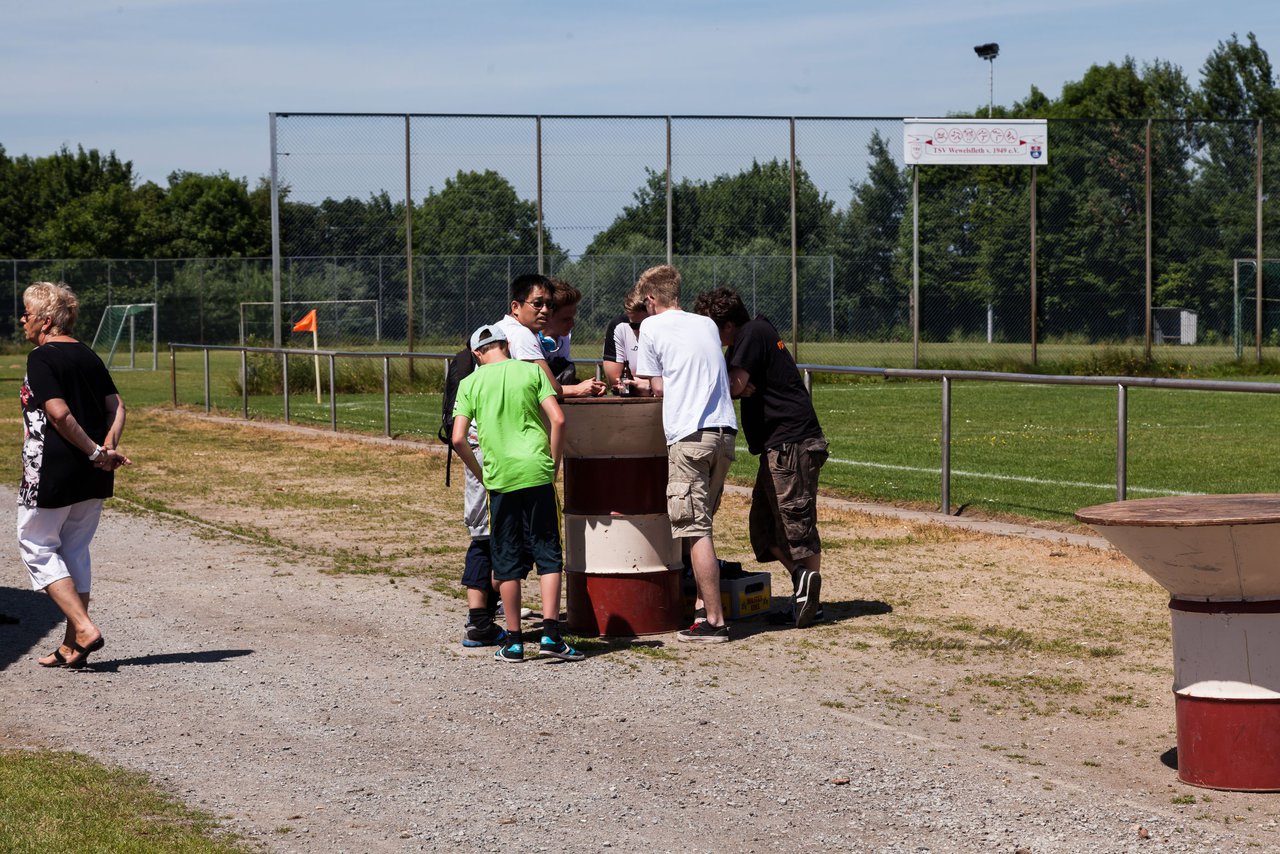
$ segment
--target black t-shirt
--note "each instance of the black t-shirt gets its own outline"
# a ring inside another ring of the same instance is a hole
[[[755,390],[753,394],[740,399],[742,425],[750,452],[757,455],[767,448],[774,448],[785,443],[820,437],[822,433],[814,408],[794,359],[776,329],[768,319],[761,314],[737,330],[734,343],[726,353],[727,367],[745,369]]]
[[[43,407],[49,399],[62,399],[81,428],[98,444],[103,443],[110,426],[104,398],[118,393],[109,372],[99,357],[82,342],[49,342],[32,350],[27,359],[27,370],[20,392],[25,431],[23,450],[23,478],[19,493],[19,503],[26,507],[57,508],[96,498],[109,498],[113,491],[113,473],[96,469],[82,450],[68,443],[49,421]]]

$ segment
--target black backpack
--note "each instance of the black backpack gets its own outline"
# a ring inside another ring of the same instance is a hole
[[[451,467],[453,451],[452,442],[452,434],[454,419],[453,415],[459,384],[476,369],[477,363],[473,353],[468,347],[464,347],[450,359],[445,374],[442,398],[441,425],[438,432],[438,438],[448,446],[446,470],[446,486],[451,485]]]

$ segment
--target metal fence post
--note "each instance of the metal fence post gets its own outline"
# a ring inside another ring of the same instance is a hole
[[[665,176],[666,208],[666,263],[669,265],[673,263],[673,198],[672,175],[672,123],[671,116],[666,116],[666,172]],[[632,281],[634,282],[634,260]]]
[[[1119,382],[1118,387],[1117,408],[1117,452],[1116,475],[1117,479],[1116,494],[1118,501],[1123,501],[1127,499],[1127,388],[1125,384]]]
[[[1258,118],[1256,129],[1256,173],[1255,184],[1256,206],[1256,227],[1255,301],[1256,305],[1256,339],[1257,363],[1262,364],[1263,357],[1263,214],[1263,120]]]
[[[412,228],[413,220],[411,156],[410,116],[405,114],[405,208],[406,298],[407,350],[412,352],[414,348],[414,321],[413,232]],[[409,368],[410,378],[413,374],[413,363],[410,359]]]
[[[172,406],[176,409],[178,405],[176,370],[176,350],[171,342],[169,346],[170,364],[170,373],[171,395]]]
[[[289,385],[288,362],[288,353],[281,354],[282,366],[282,389],[283,415],[286,425],[290,420],[290,404]]]
[[[247,377],[247,351],[243,349],[240,350],[241,362],[242,407],[243,418],[248,421],[249,415]]]
[[[1038,168],[1032,165],[1030,180],[1030,200],[1029,198],[1031,241],[1030,276],[1030,318],[1031,360],[1033,365],[1038,363],[1038,294],[1037,265],[1037,182]]]
[[[390,358],[384,355],[383,360],[383,389],[384,419],[384,435],[389,438],[391,437],[391,417],[390,394]]]
[[[545,275],[544,248],[543,193],[543,163],[542,140],[542,119],[540,115],[535,118],[536,136],[536,206],[537,228],[537,272],[541,275]]]
[[[1153,329],[1153,230],[1152,145],[1152,120],[1148,118],[1146,126],[1144,170],[1145,170],[1145,300],[1144,310],[1145,332],[1144,356],[1149,361],[1152,357]]]
[[[790,159],[789,168],[790,242],[791,305],[792,319],[792,349],[794,358],[799,360],[798,341],[799,318],[798,299],[798,264],[797,260],[798,242],[796,173],[796,145],[795,120],[793,116],[789,121]]]
[[[828,255],[828,271],[830,327],[830,334],[834,340],[836,326],[835,321],[836,314],[834,302],[834,255]]]
[[[206,347],[203,351],[203,365],[204,375],[203,380],[204,402],[204,407],[207,415],[211,410],[210,367],[209,351]]]
[[[941,407],[942,411],[941,436],[941,494],[940,498],[941,512],[949,516],[950,510],[951,440],[951,385],[949,376],[942,376],[942,400]]]
[[[919,231],[919,165],[912,164],[912,274],[911,307],[912,345],[913,351],[912,368],[919,369],[920,331],[920,308]],[[1032,334],[1034,339],[1034,329]]]
[[[336,378],[335,374],[336,360],[334,354],[328,355],[329,379],[329,392],[331,429],[335,432],[337,431],[336,386]]]

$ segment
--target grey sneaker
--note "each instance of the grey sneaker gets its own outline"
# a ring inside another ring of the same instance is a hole
[[[820,573],[808,570],[801,570],[797,576],[795,596],[793,597],[795,624],[797,628],[806,628],[814,623],[821,608],[820,599],[821,584],[822,580]]]
[[[480,629],[469,623],[465,628],[464,637],[462,642],[464,647],[470,648],[488,646],[499,644],[507,638],[507,632],[496,623],[491,623],[484,629]]]

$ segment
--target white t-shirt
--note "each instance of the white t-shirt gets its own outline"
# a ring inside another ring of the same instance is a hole
[[[606,360],[628,363],[633,374],[638,373],[638,335],[624,316],[621,322],[615,323],[611,330],[613,342],[612,352],[606,351]],[[613,358],[609,359],[610,354]]]
[[[663,424],[667,445],[672,444],[698,430],[713,427],[738,427],[730,394],[725,360],[721,348],[718,329],[710,318],[678,309],[669,309],[645,319],[641,324],[636,374],[643,377],[661,377],[663,384]]]
[[[510,357],[517,360],[530,361],[545,360],[546,358],[534,332],[525,327],[512,315],[506,315],[495,324],[507,335]]]

